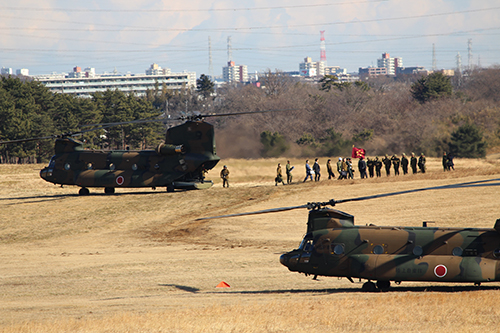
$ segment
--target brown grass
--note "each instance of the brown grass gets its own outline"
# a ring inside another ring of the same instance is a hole
[[[208,174],[216,183],[210,190],[171,193],[148,189],[118,189],[116,195],[104,195],[101,189],[91,189],[92,196],[82,197],[77,196],[77,187],[62,187],[49,184],[38,178],[38,165],[0,165],[0,332],[42,332],[65,331],[92,332],[300,332],[311,329],[329,331],[494,331],[500,322],[497,304],[500,284],[493,283],[477,289],[469,285],[407,283],[394,287],[390,293],[365,294],[359,291],[361,284],[333,278],[321,278],[317,281],[289,271],[278,263],[279,254],[297,247],[305,231],[306,211],[290,211],[281,213],[202,221],[194,221],[199,217],[297,205],[312,201],[347,198],[417,188],[500,177],[500,162],[496,158],[484,160],[456,160],[456,172],[443,173],[438,159],[428,159],[429,173],[364,180],[332,181],[324,180],[318,183],[296,183],[290,186],[274,186],[276,164],[285,159],[224,160],[231,172],[231,188],[222,189],[217,168]],[[421,225],[421,221],[435,221],[437,226],[491,227],[500,215],[498,203],[499,187],[472,188],[422,192],[343,205],[336,208],[356,215],[356,224],[374,223],[381,225]],[[303,160],[293,160],[295,181],[304,180]],[[232,288],[218,289],[214,287],[221,281],[226,281]],[[319,158],[323,167],[327,158]]]

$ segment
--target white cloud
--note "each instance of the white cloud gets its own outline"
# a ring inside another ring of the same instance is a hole
[[[319,61],[320,30],[325,30],[328,64],[346,67],[351,71],[376,63],[382,52],[388,52],[395,56],[402,56],[405,66],[425,65],[430,68],[432,42],[436,47],[439,67],[454,67],[456,52],[466,53],[468,37],[473,39],[473,52],[487,65],[499,62],[500,50],[496,49],[500,24],[500,5],[497,1],[407,0],[374,1],[338,0],[332,3],[324,0],[296,1],[277,0],[272,2],[262,0],[244,1],[212,1],[188,0],[181,2],[166,0],[104,0],[85,4],[58,0],[6,0],[0,6],[0,66],[30,69],[31,73],[45,73],[53,71],[68,71],[75,65],[96,67],[98,72],[109,71],[116,67],[121,71],[143,72],[153,61],[177,71],[187,70],[206,74],[208,67],[208,35],[212,40],[214,74],[219,74],[227,59],[227,37],[232,36],[233,58],[238,63],[248,65],[251,71],[267,69],[298,70],[298,64],[307,55]],[[485,8],[494,8],[487,11],[476,11]]]

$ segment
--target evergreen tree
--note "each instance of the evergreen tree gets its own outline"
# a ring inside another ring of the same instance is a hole
[[[196,81],[197,88],[197,92],[202,95],[204,99],[208,99],[214,92],[214,88],[215,84],[211,81],[209,77],[204,74],[201,74],[200,78]]]
[[[478,127],[471,123],[467,122],[451,134],[451,140],[449,143],[449,152],[457,157],[474,158],[484,158],[486,155],[486,143],[483,139],[482,133],[480,131]]]
[[[411,86],[411,93],[414,99],[420,102],[420,103],[424,103],[434,99],[438,99],[444,97],[448,97],[452,95],[452,87],[451,80],[439,72],[437,72],[421,78]]]

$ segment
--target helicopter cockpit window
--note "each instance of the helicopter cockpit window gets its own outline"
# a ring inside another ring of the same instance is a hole
[[[500,248],[498,248],[494,250],[493,253],[494,257],[496,258],[500,258]]]
[[[332,244],[333,249],[333,253],[337,255],[340,255],[344,253],[344,245],[342,244]]]
[[[111,171],[115,170],[115,166],[112,162],[109,166],[109,168]]]
[[[49,163],[48,168],[53,169],[55,167],[55,163],[56,161],[54,157],[52,157]]]
[[[452,254],[455,256],[462,256],[463,252],[463,249],[460,247],[456,247],[452,250]]]
[[[373,253],[376,254],[383,254],[384,250],[384,248],[380,245],[376,245],[373,249]]]
[[[420,246],[415,246],[413,250],[413,254],[416,256],[421,256],[423,253],[423,248]]]
[[[301,244],[299,248],[305,252],[312,252],[313,248],[313,239],[308,238],[304,238],[304,239]]]

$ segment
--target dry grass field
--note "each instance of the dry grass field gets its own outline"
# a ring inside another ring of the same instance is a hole
[[[207,176],[215,181],[214,187],[208,190],[167,193],[162,189],[118,189],[116,195],[105,195],[102,189],[91,189],[91,196],[79,197],[77,187],[67,186],[63,188],[44,182],[38,175],[41,165],[0,165],[0,332],[303,332],[308,331],[445,332],[500,331],[500,282],[480,286],[424,283],[404,283],[385,293],[362,293],[360,283],[322,277],[317,280],[289,271],[279,263],[279,254],[297,247],[305,231],[308,211],[297,210],[279,213],[199,221],[195,218],[302,204],[313,201],[322,201],[500,177],[500,160],[495,156],[486,160],[456,160],[456,171],[444,173],[438,159],[428,159],[428,173],[422,174],[363,180],[329,181],[323,172],[323,181],[302,183],[304,175],[303,160],[294,160],[294,184],[287,186],[273,186],[277,159],[247,160],[224,160]],[[492,227],[500,215],[499,186],[421,192],[339,205],[338,209],[353,214],[357,224],[420,226],[423,221],[434,221],[436,226],[475,227]],[[231,188],[222,188],[218,173],[224,163],[231,171]],[[228,282],[231,288],[215,288],[220,281]]]

